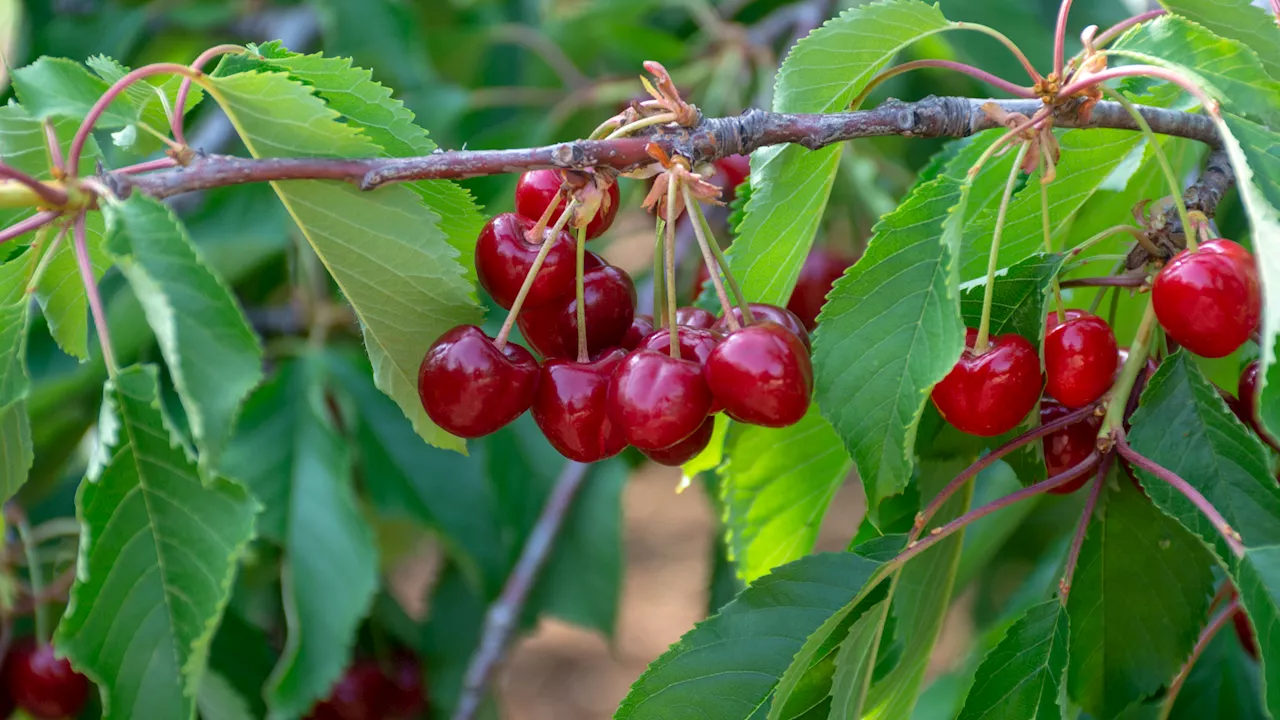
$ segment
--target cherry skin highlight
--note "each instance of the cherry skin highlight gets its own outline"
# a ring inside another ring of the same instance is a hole
[[[476,438],[492,433],[514,420],[532,405],[538,377],[538,366],[532,355],[519,345],[509,342],[500,350],[477,326],[466,325],[456,327],[442,335],[427,352],[419,369],[418,388],[421,402],[432,421],[450,433],[463,438]]]
[[[978,332],[970,327],[967,333],[965,350],[949,374],[933,388],[931,397],[936,407],[945,419],[963,432],[988,437],[1002,434],[1016,427],[1034,407],[1040,395],[1042,382],[1039,358],[1033,345],[1023,337],[1013,334],[990,337],[988,351],[979,356],[972,351]]]
[[[712,313],[701,308],[693,307],[679,307],[676,312],[676,324],[682,327],[687,327],[701,329],[710,329],[716,324],[717,320],[716,316]]]
[[[1068,408],[1075,409],[1090,404],[1102,396],[1113,385],[1118,361],[1118,349],[1113,331],[1102,318],[1083,311],[1071,311],[1063,323],[1052,322],[1052,328],[1046,334],[1044,345],[1044,360],[1047,379],[1046,390],[1049,395]],[[1051,318],[1056,319],[1056,313],[1051,313]]]
[[[642,340],[648,335],[653,332],[655,327],[653,319],[650,315],[644,314],[638,314],[633,317],[631,326],[628,329],[620,343],[620,347],[629,350],[633,350],[639,347]]]
[[[86,678],[73,670],[68,660],[57,658],[52,644],[38,645],[29,637],[14,642],[4,663],[5,685],[9,695],[17,706],[37,718],[49,720],[77,716],[85,705],[89,691],[89,683]]]
[[[714,429],[714,416],[708,416],[701,426],[690,436],[670,447],[658,450],[643,451],[644,455],[658,464],[669,466],[680,466],[697,456],[709,445]]]
[[[391,684],[378,665],[372,661],[362,660],[354,663],[335,684],[326,699],[316,704],[307,716],[307,720],[382,720],[386,715],[387,695],[392,689]]]
[[[1051,477],[1062,473],[1087,459],[1094,450],[1102,419],[1094,414],[1042,438],[1047,474]],[[1047,397],[1041,401],[1040,415],[1041,425],[1046,425],[1069,414],[1074,411]],[[1091,473],[1085,473],[1069,483],[1047,491],[1054,494],[1070,494],[1080,489],[1093,477]]]
[[[636,292],[630,276],[619,268],[609,265],[603,265],[584,272],[584,298],[586,305],[586,319],[588,354],[595,355],[608,348],[620,346],[630,329],[635,316]],[[577,301],[575,293],[571,292],[559,301],[519,314],[518,323],[522,334],[534,350],[545,358],[577,358]]]
[[[642,451],[662,450],[687,438],[701,427],[711,407],[712,397],[699,363],[670,356],[658,351],[641,349],[628,356],[614,374],[610,385],[609,403],[613,421],[624,428],[627,441]]]
[[[477,277],[481,285],[500,307],[506,309],[511,308],[530,269],[542,245],[530,242],[524,234],[536,224],[513,213],[504,213],[493,218],[482,229],[475,247],[475,261]],[[548,303],[573,292],[576,264],[574,241],[567,232],[562,232],[553,240],[547,240],[554,243],[543,263],[521,307],[530,308]]]
[[[723,340],[723,336],[714,331],[697,328],[679,327],[678,342],[681,359],[694,361],[704,366],[713,349]],[[670,345],[670,331],[664,328],[653,332],[642,341],[640,348],[669,353]],[[719,413],[723,408],[719,400],[714,398],[708,414]]]
[[[526,171],[522,174],[517,182],[515,198],[516,213],[536,222],[543,214],[561,187],[563,179],[560,171],[552,169]],[[610,185],[605,194],[605,198],[595,216],[590,220],[586,229],[586,239],[589,241],[601,236],[613,223],[620,205],[620,195],[616,181]],[[563,195],[549,223],[554,224],[555,220],[567,205],[568,201]]]
[[[622,426],[614,422],[609,412],[608,398],[610,382],[617,368],[627,357],[626,351],[616,347],[589,363],[579,363],[562,359],[550,360],[543,365],[532,409],[533,418],[551,445],[565,457],[578,462],[591,463],[617,455],[626,447],[626,437]]]
[[[1157,318],[1171,338],[1197,355],[1213,358],[1226,356],[1241,346],[1257,327],[1261,316],[1261,287],[1254,258],[1247,250],[1230,240],[1218,239],[1202,244],[1196,252],[1184,251],[1175,256],[1157,275],[1152,285],[1152,300]]]
[[[792,331],[773,322],[760,322],[731,333],[712,351],[705,364],[708,385],[728,416],[738,421],[768,427],[784,427],[798,422],[806,414],[813,388],[813,372],[807,349]]]
[[[761,303],[748,303],[755,323],[770,322],[777,324],[790,331],[800,339],[807,350],[811,350],[811,343],[809,334],[802,321],[790,310],[769,304]],[[725,335],[729,334],[731,330],[726,317],[721,316],[712,329]],[[741,326],[743,324],[741,308],[734,306],[731,311]]]
[[[798,317],[809,331],[814,330],[822,307],[835,282],[855,260],[828,248],[818,247],[812,250],[804,262],[794,290],[786,307]]]

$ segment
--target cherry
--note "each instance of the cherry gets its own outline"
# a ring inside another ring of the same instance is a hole
[[[1218,239],[1201,244],[1196,252],[1184,251],[1175,256],[1157,275],[1152,287],[1152,300],[1157,318],[1171,338],[1195,354],[1212,358],[1226,356],[1242,345],[1257,327],[1261,313],[1261,290],[1254,258],[1247,250],[1230,240]]]
[[[482,229],[475,247],[475,262],[478,279],[481,285],[498,304],[506,310],[511,308],[541,246],[530,242],[524,233],[535,226],[534,222],[513,213],[504,213],[493,218]],[[561,232],[555,239],[521,307],[535,307],[556,299],[572,291],[576,270],[574,239],[566,232]]]
[[[382,720],[386,715],[387,696],[392,690],[391,684],[378,665],[371,661],[357,661],[338,679],[326,699],[316,704],[307,716],[307,720]]]
[[[697,456],[708,446],[714,430],[714,416],[708,416],[699,428],[690,436],[665,449],[642,451],[648,458],[659,464],[669,466],[680,466]]]
[[[784,427],[798,422],[806,414],[813,388],[813,371],[807,350],[793,331],[771,322],[759,322],[731,333],[713,350],[706,362],[707,381],[715,398],[723,404],[726,414],[738,421],[769,427]]]
[[[418,390],[422,404],[432,421],[450,433],[465,438],[474,438],[492,433],[515,419],[531,406],[538,378],[538,366],[532,355],[521,346],[508,342],[501,350],[477,326],[465,325],[453,328],[440,337],[427,352],[419,369]]]
[[[971,328],[967,332],[965,350],[949,374],[933,388],[931,398],[942,416],[961,431],[978,436],[993,436],[1002,434],[1017,426],[1037,403],[1041,389],[1040,363],[1034,345],[1016,333],[990,337],[988,350],[980,356],[973,352],[977,331]]]
[[[1257,645],[1253,629],[1247,616],[1242,607],[1236,611],[1232,617],[1233,625],[1238,639],[1244,651],[1256,661],[1259,657]],[[1232,597],[1236,597],[1234,591]]]
[[[28,637],[14,642],[4,664],[5,686],[14,703],[34,717],[48,720],[78,715],[85,705],[89,691],[89,683],[86,678],[73,670],[68,660],[56,657],[53,646],[48,644],[37,645],[32,638]]]
[[[654,322],[652,316],[645,314],[639,314],[634,316],[631,324],[620,343],[620,347],[629,350],[633,350],[639,347],[642,340],[654,330]]]
[[[532,409],[533,418],[552,446],[565,457],[583,463],[595,462],[619,454],[626,447],[626,438],[622,426],[611,420],[608,404],[609,384],[617,368],[627,357],[626,351],[616,347],[592,362],[582,363],[559,359],[548,361],[543,365]]]
[[[681,307],[676,309],[676,324],[682,327],[688,327],[702,329],[711,329],[715,324],[717,320],[716,316],[709,311],[695,307]]]
[[[680,356],[684,359],[694,361],[703,366],[714,349],[724,337],[715,331],[688,327],[680,327],[678,339]],[[664,328],[656,331],[644,338],[639,348],[669,353],[670,343],[670,331]],[[714,398],[708,414],[715,414],[724,408],[718,399]]]
[[[1242,372],[1238,382],[1238,405],[1240,418],[1272,447],[1280,446],[1265,428],[1258,413],[1259,395],[1259,389],[1258,385],[1260,369],[1259,361],[1255,360],[1248,364]]]
[[[633,323],[636,300],[635,287],[629,275],[617,267],[605,264],[586,271],[584,275],[584,298],[586,305],[586,324],[589,355],[594,355],[607,348],[620,346]],[[577,358],[577,302],[575,293],[571,292],[559,301],[521,313],[517,320],[522,333],[533,349],[545,358]]]
[[[817,247],[808,255],[803,265],[794,290],[786,307],[799,318],[808,330],[812,331],[816,326],[817,318],[825,301],[835,282],[855,260],[827,248]]]
[[[1042,440],[1048,477],[1063,473],[1088,458],[1095,448],[1097,435],[1101,426],[1101,418],[1092,415],[1045,436]],[[1054,400],[1046,398],[1041,400],[1040,415],[1041,425],[1046,425],[1071,413],[1072,409],[1066,407]],[[1093,475],[1084,472],[1077,479],[1049,491],[1054,494],[1070,494],[1084,486]]]
[[[522,174],[517,183],[515,197],[516,212],[522,216],[536,222],[544,213],[561,187],[563,180],[561,172],[555,169],[530,170]],[[618,187],[616,182],[609,185],[597,214],[591,219],[586,228],[586,237],[588,241],[599,237],[612,225],[620,205],[620,196]],[[563,196],[552,216],[552,223],[567,206],[568,200]]]
[[[1101,397],[1112,385],[1117,370],[1118,350],[1113,331],[1102,318],[1080,310],[1070,310],[1065,313],[1065,321],[1058,325],[1056,313],[1050,313],[1050,326],[1044,344],[1044,360],[1047,379],[1046,392],[1068,408],[1075,409],[1089,404]]]
[[[426,706],[426,693],[423,681],[422,667],[416,658],[407,652],[398,652],[391,659],[391,673],[385,676],[389,686],[387,694],[387,717],[393,720],[412,720],[422,717]]]
[[[770,322],[780,325],[794,334],[801,340],[807,350],[811,349],[810,338],[808,332],[803,323],[796,315],[789,310],[775,305],[760,303],[748,303],[755,322]],[[711,329],[726,335],[731,331],[727,320],[723,315]],[[731,311],[740,324],[743,324],[741,308],[734,306]]]
[[[629,355],[616,371],[610,384],[609,405],[613,421],[623,427],[629,443],[643,451],[659,450],[670,447],[693,434],[704,422],[713,401],[699,362],[675,358],[655,350],[641,349]]]

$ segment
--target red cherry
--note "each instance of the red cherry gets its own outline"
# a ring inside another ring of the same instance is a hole
[[[931,396],[935,405],[944,418],[963,432],[980,436],[995,436],[1011,430],[1023,420],[1035,405],[1040,395],[1042,382],[1039,359],[1035,349],[1024,337],[1013,334],[990,337],[988,351],[978,356],[972,350],[978,332],[970,327],[967,333],[965,351],[947,376],[934,387]]]
[[[1261,289],[1254,258],[1247,250],[1230,240],[1218,239],[1202,244],[1196,252],[1184,251],[1175,256],[1157,275],[1152,287],[1152,300],[1157,318],[1171,338],[1195,354],[1213,358],[1226,356],[1242,345],[1257,327],[1261,313]]]
[[[314,706],[307,716],[307,720],[381,720],[385,717],[388,694],[392,689],[391,684],[378,665],[370,661],[356,661],[334,685],[328,697]]]
[[[717,320],[716,316],[712,313],[701,308],[693,307],[679,307],[676,312],[676,322],[678,326],[702,329],[711,329],[715,324]]]
[[[710,181],[723,189],[722,200],[729,201],[736,195],[736,188],[748,179],[750,172],[750,159],[748,155],[734,154],[713,162],[717,172]]]
[[[794,334],[801,340],[807,350],[811,349],[809,334],[802,321],[790,310],[773,305],[761,303],[748,303],[755,323],[770,322],[780,325]],[[726,318],[722,315],[711,329],[726,335],[731,332]],[[732,309],[733,315],[741,325],[743,316],[740,308],[735,305]]]
[[[538,377],[538,365],[530,352],[510,341],[500,350],[477,326],[465,325],[453,328],[440,337],[427,352],[419,369],[418,388],[421,401],[432,421],[447,431],[460,437],[473,438],[489,434],[511,422],[531,406]]]
[[[714,349],[706,362],[707,381],[716,399],[723,404],[726,414],[738,421],[769,427],[784,427],[798,422],[806,414],[813,388],[813,371],[807,350],[792,331],[773,322],[760,322],[731,333]]]
[[[799,318],[808,330],[812,331],[816,326],[817,318],[835,282],[855,260],[823,247],[813,249],[804,262],[794,290],[788,302],[787,308]]]
[[[1238,406],[1242,421],[1251,427],[1265,441],[1274,448],[1280,445],[1265,428],[1258,413],[1259,395],[1259,380],[1260,366],[1259,361],[1254,360],[1245,367],[1238,382]]]
[[[678,339],[680,355],[683,359],[694,361],[701,365],[705,365],[708,357],[717,345],[723,340],[723,336],[714,331],[680,326]],[[669,353],[670,343],[670,334],[668,329],[663,328],[652,333],[641,342],[640,348]],[[724,409],[718,399],[714,398],[708,414],[714,414]]]
[[[504,213],[493,218],[482,229],[475,247],[475,264],[479,283],[502,308],[510,309],[541,246],[528,241],[524,232],[534,227],[534,222],[513,213]],[[574,241],[567,232],[561,232],[545,259],[521,307],[535,307],[557,299],[573,289],[576,263]]]
[[[1097,435],[1101,425],[1101,419],[1093,414],[1064,428],[1045,436],[1042,440],[1048,477],[1061,474],[1087,459],[1095,448]],[[1040,415],[1041,425],[1046,425],[1069,414],[1072,410],[1053,400],[1046,398],[1041,401]],[[1054,494],[1070,494],[1084,486],[1093,475],[1084,472],[1079,478],[1049,491]]]
[[[10,649],[4,665],[5,685],[15,704],[37,718],[50,720],[78,715],[85,705],[89,691],[89,683],[86,678],[73,670],[68,660],[57,658],[52,644],[37,645],[31,637],[17,640]]]
[[[654,330],[654,322],[652,317],[646,314],[634,315],[631,325],[620,343],[620,347],[629,350],[633,350],[639,347],[642,340]]]
[[[1240,643],[1245,652],[1256,661],[1259,657],[1257,645],[1254,633],[1248,617],[1242,608],[1236,611],[1232,617],[1235,632]]]
[[[414,656],[406,652],[399,652],[392,658],[391,671],[386,677],[389,687],[387,694],[387,720],[413,720],[423,716],[426,706],[426,696],[421,665]]]
[[[1074,409],[1085,406],[1101,397],[1112,385],[1116,372],[1118,357],[1117,345],[1113,331],[1102,318],[1083,311],[1075,311],[1061,324],[1056,323],[1056,313],[1050,313],[1052,327],[1045,336],[1044,355],[1048,394],[1069,408]]]
[[[714,430],[714,416],[708,416],[701,426],[690,436],[670,447],[658,450],[643,451],[643,454],[653,461],[666,466],[680,466],[697,456],[708,446]]]
[[[700,363],[673,357],[658,351],[641,349],[628,356],[615,373],[610,386],[609,403],[613,420],[624,428],[628,442],[643,451],[668,448],[693,434],[704,422],[713,401]]]
[[[636,301],[636,291],[630,276],[619,268],[609,265],[603,265],[584,272],[584,297],[586,305],[586,319],[588,354],[594,356],[607,348],[620,346],[632,325]],[[518,320],[521,332],[532,348],[545,358],[577,358],[577,302],[575,293],[571,292],[561,300],[520,314]]]
[[[616,347],[592,362],[580,363],[562,359],[550,360],[543,365],[532,410],[533,418],[552,446],[565,457],[583,463],[597,462],[620,453],[626,447],[626,438],[622,427],[610,418],[608,403],[609,384],[617,368],[627,357],[626,351]]]
[[[537,221],[544,213],[561,187],[563,180],[560,170],[545,169],[524,172],[517,182],[515,198],[516,212],[526,218]],[[586,237],[588,241],[599,237],[612,225],[620,205],[620,196],[617,183],[612,183],[608,188],[597,214],[589,222],[586,231]],[[552,216],[552,223],[566,207],[568,200],[563,196]]]

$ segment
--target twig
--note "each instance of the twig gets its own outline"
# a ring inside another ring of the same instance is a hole
[[[1078,287],[1142,287],[1147,281],[1146,275],[1123,275],[1119,276],[1107,276],[1076,278],[1061,281],[1061,287],[1065,288]]]
[[[1180,691],[1195,663],[1216,635],[1240,608],[1240,603],[1238,598],[1231,601],[1222,611],[1215,616],[1202,631],[1193,648],[1189,657],[1171,683],[1167,691],[1158,717],[1162,720],[1166,720],[1170,715]]]
[[[1059,584],[1060,603],[1066,607],[1075,569],[1086,533],[1106,481],[1106,477],[1115,458],[1115,452],[1108,452],[1103,458],[1099,465],[1091,488],[1081,515],[1077,529],[1070,546],[1063,574]]]
[[[501,593],[487,611],[479,643],[464,676],[462,692],[452,720],[472,720],[481,705],[489,679],[502,656],[509,640],[519,621],[524,604],[552,548],[556,537],[575,496],[587,474],[588,465],[569,461],[557,481]]]

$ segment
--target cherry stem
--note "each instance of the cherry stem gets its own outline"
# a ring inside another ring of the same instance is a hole
[[[1068,552],[1063,575],[1059,583],[1060,602],[1065,607],[1068,602],[1068,598],[1078,560],[1089,525],[1106,481],[1106,477],[1115,458],[1115,452],[1107,452],[1099,464]]]
[[[1094,47],[1099,49],[1131,27],[1166,14],[1166,9],[1156,9],[1133,16],[1117,23],[1094,38]]]
[[[912,540],[918,538],[927,524],[950,498],[971,479],[1006,455],[1038,439],[1084,419],[1095,412],[1100,404],[1096,402],[1085,407],[1078,409],[1050,422],[1032,429],[1012,439],[980,458],[955,477],[948,485],[944,487],[916,517],[910,536]]]
[[[152,171],[170,169],[176,167],[180,164],[176,159],[169,157],[164,157],[131,165],[114,171],[116,174],[127,175],[133,175]]]
[[[576,268],[575,289],[578,355],[577,359],[579,363],[587,363],[590,359],[588,349],[585,304],[585,282],[584,278],[585,262],[586,228],[577,228],[576,257]],[[550,246],[549,242],[544,244]]]
[[[18,169],[4,163],[0,161],[0,178],[8,178],[28,187],[49,205],[55,207],[60,207],[66,204],[69,198],[67,193],[63,190],[46,184]]]
[[[109,328],[103,304],[88,252],[86,234],[86,211],[81,211],[76,217],[74,227],[74,247],[77,262],[101,349],[104,363],[109,377],[114,378],[119,372],[113,353]]]
[[[640,119],[631,123],[617,128],[604,138],[606,140],[612,140],[628,136],[643,128],[669,123],[676,122],[677,118],[673,113],[663,113],[656,115]]]
[[[1029,143],[1024,143],[1020,147],[1011,169],[998,210],[996,222],[991,242],[984,294],[982,313],[974,348],[975,354],[981,355],[987,351],[990,327],[990,319],[993,302],[995,277],[999,266],[999,249],[1008,209],[1020,170],[1021,163],[1029,147]]]
[[[1017,85],[973,66],[958,62],[935,59],[921,59],[900,64],[884,71],[874,78],[852,103],[855,107],[863,101],[875,87],[894,77],[914,70],[926,68],[935,68],[951,70],[962,73],[987,83],[1017,97],[1029,99],[1037,97],[1033,89]]]
[[[47,225],[56,220],[61,214],[56,211],[41,211],[0,231],[0,244]]]
[[[1069,13],[1073,0],[1063,0],[1060,7],[1055,30],[1054,49],[1054,72],[1060,80],[1064,80],[1063,75],[1065,61],[1065,40]],[[1064,97],[1070,94],[1059,93]]]
[[[1128,225],[1118,225],[1106,229],[1096,234],[1072,248],[1068,253],[1068,259],[1078,256],[1088,249],[1102,241],[1121,233],[1129,233],[1136,238],[1145,238],[1143,231],[1139,228]]]
[[[545,231],[553,216],[556,208],[558,207],[563,198],[563,187],[556,190],[556,192],[533,227],[526,233],[526,238],[531,242],[540,244],[549,239]]]
[[[33,538],[30,524],[25,512],[14,503],[8,503],[5,514],[8,520],[15,528],[27,560],[29,581],[33,598],[42,598],[45,586],[43,567],[40,562],[38,545]],[[46,603],[36,600],[33,609],[35,628],[35,636],[38,644],[43,645],[49,641],[50,633],[48,614]]]
[[[108,89],[94,104],[78,129],[72,141],[67,157],[66,172],[72,175],[77,174],[81,155],[96,122],[116,98],[126,89],[134,83],[148,77],[161,74],[177,74],[192,79],[201,77],[201,73],[185,65],[173,63],[158,63],[144,66],[131,71],[112,84]]]
[[[740,324],[732,312],[732,307],[712,253],[709,239],[700,220],[702,214],[700,206],[696,211],[692,210],[697,204],[687,186],[683,186],[682,191],[686,207],[690,209],[692,223],[705,265],[709,271],[709,275],[716,293],[724,316],[729,326],[731,332],[740,329]],[[699,218],[692,217],[695,211]]]
[[[517,318],[519,312],[546,258],[577,206],[579,201],[573,197],[558,218],[553,228],[544,233],[540,249],[532,263],[498,334],[494,340],[495,347],[499,350],[503,349]]]
[[[1191,670],[1208,645],[1222,628],[1231,620],[1233,615],[1241,609],[1239,598],[1235,598],[1210,621],[1202,631],[1195,644],[1190,655],[1170,684],[1167,691],[1158,716],[1159,720],[1165,720],[1169,718],[1181,689],[1188,677]]]
[[[175,98],[175,106],[172,110],[170,117],[171,132],[175,141],[182,146],[186,145],[183,129],[186,103],[189,95],[193,77],[189,76],[183,78]],[[245,46],[229,44],[221,44],[208,49],[197,56],[190,66],[193,71],[200,72],[207,63],[216,57],[227,54],[238,54],[246,52]]]
[[[708,266],[709,274],[714,274],[717,269],[723,276],[734,296],[736,302],[743,315],[743,324],[749,325],[755,321],[747,298],[738,281],[729,268],[729,264],[722,249],[714,238],[714,234],[707,219],[699,205],[693,209],[697,222],[709,240],[709,247],[716,263],[716,267]]]
[[[1120,276],[1103,276],[1097,277],[1075,278],[1062,281],[1061,286],[1065,288],[1080,287],[1140,287],[1146,284],[1147,278],[1142,275],[1124,275]]]
[[[1126,460],[1166,482],[1190,501],[1211,523],[1222,536],[1232,553],[1241,558],[1245,552],[1241,536],[1227,522],[1214,506],[1196,489],[1178,475],[1140,454],[1129,445],[1122,429],[1118,429],[1115,434],[1115,447]]]
[[[1047,176],[1047,153],[1041,152],[1039,165],[1041,177],[1040,184],[1042,227],[1045,254],[1052,254],[1052,235],[1050,223],[1050,206],[1048,196],[1048,183],[1044,181]],[[1051,281],[1051,286],[1054,297],[1057,317],[1059,324],[1066,322],[1063,300],[1061,293],[1061,287],[1056,274]]]
[[[1111,389],[1107,412],[1097,437],[1100,442],[1107,443],[1115,431],[1122,431],[1128,398],[1135,387],[1139,377],[1145,367],[1150,351],[1151,340],[1156,323],[1156,317],[1153,304],[1148,300],[1143,316],[1130,347],[1127,359],[1116,382]]]
[[[62,153],[56,131],[52,121],[47,118],[43,120],[42,124],[45,135],[47,149],[49,154],[51,166],[58,170],[64,169],[64,162]]]
[[[653,306],[652,311],[655,324],[659,328],[666,327],[666,306],[664,256],[664,239],[666,232],[666,222],[661,216],[656,219],[656,233],[653,263]]]
[[[1196,97],[1211,115],[1217,117],[1217,104],[1201,88],[1184,76],[1166,68],[1151,65],[1137,64],[1105,69],[1095,74],[1075,79],[1058,93],[1060,97],[1068,97],[1088,88],[1106,81],[1128,77],[1149,77],[1176,84]],[[1102,54],[1128,57],[1129,53],[1113,50]]]
[[[680,358],[680,354],[678,334],[679,330],[676,318],[675,245],[674,230],[679,214],[677,203],[679,184],[679,174],[669,171],[666,204],[667,216],[665,230],[666,235],[663,249],[666,298],[666,311],[669,334],[669,350],[671,358]]]

